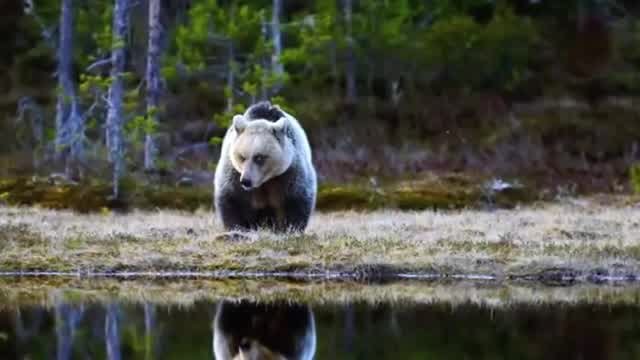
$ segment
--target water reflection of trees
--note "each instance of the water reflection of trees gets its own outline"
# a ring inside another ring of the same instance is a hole
[[[83,306],[78,306],[74,307],[64,303],[60,303],[55,306],[54,312],[55,316],[56,335],[57,343],[57,354],[56,358],[59,360],[66,360],[71,359],[73,340],[77,327],[83,315]]]
[[[619,306],[595,306],[584,304],[564,306],[522,305],[497,309],[473,305],[453,306],[449,304],[410,306],[379,304],[373,305],[358,304],[345,307],[327,307],[318,312],[317,320],[319,337],[317,359],[333,358],[356,359],[424,359],[428,358],[447,359],[586,359],[640,358],[640,349],[635,344],[640,336],[640,308]]]
[[[640,358],[640,348],[636,346],[640,333],[640,306],[596,306],[584,304],[569,306],[516,306],[493,310],[476,306],[454,306],[443,304],[414,306],[355,304],[348,306],[315,306],[313,313],[306,306],[260,305],[249,303],[228,303],[233,307],[214,307],[211,303],[200,302],[186,307],[120,304],[96,304],[81,306],[58,303],[49,309],[33,307],[0,311],[0,359],[145,359],[168,358],[212,359],[212,337],[218,336],[215,325],[224,310],[235,325],[243,324],[238,331],[259,339],[276,350],[284,352],[260,337],[258,333],[267,331],[283,340],[292,338],[290,333],[314,334],[316,359],[411,359],[436,358],[585,359]],[[246,332],[252,325],[258,330]]]
[[[111,304],[107,305],[105,321],[105,340],[107,352],[107,356],[108,360],[120,360],[121,358],[120,336],[119,315],[119,311],[118,306]]]

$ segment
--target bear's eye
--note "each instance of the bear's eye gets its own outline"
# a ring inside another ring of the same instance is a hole
[[[246,159],[244,156],[240,155],[238,155],[238,160],[242,163],[244,163]]]
[[[258,165],[263,165],[267,158],[267,156],[259,154],[254,156],[253,161]]]

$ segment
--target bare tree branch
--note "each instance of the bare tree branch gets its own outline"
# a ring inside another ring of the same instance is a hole
[[[42,18],[36,13],[35,5],[32,0],[24,0],[24,10],[25,14],[31,15],[33,17],[40,28],[43,37],[50,48],[55,49],[57,45],[56,44],[56,39],[54,38],[54,34],[57,27],[55,26],[48,28]]]
[[[97,61],[89,65],[86,69],[87,72],[90,72],[99,67],[112,64],[111,63],[111,58],[106,58]]]

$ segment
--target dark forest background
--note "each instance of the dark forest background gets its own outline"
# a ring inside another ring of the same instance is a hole
[[[0,92],[0,171],[2,176],[61,173],[73,179],[119,179],[126,176],[210,185],[223,133],[232,115],[265,98],[284,107],[300,120],[310,137],[321,182],[346,182],[365,177],[399,178],[416,176],[425,171],[464,172],[537,178],[559,183],[569,179],[584,188],[607,191],[626,187],[635,161],[640,160],[640,3],[632,0],[429,0],[249,0],[245,1],[203,0],[37,0],[3,2],[0,26]]]

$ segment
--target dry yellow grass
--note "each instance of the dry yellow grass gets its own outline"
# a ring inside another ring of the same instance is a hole
[[[371,277],[402,273],[433,274],[484,274],[499,278],[547,274],[546,278],[603,275],[626,276],[640,274],[640,209],[633,206],[606,206],[585,200],[561,204],[549,204],[512,210],[487,211],[469,210],[442,212],[425,211],[415,212],[379,211],[368,213],[344,212],[316,213],[305,236],[279,236],[265,232],[251,233],[248,239],[232,241],[216,239],[221,230],[211,213],[151,212],[135,212],[123,216],[110,213],[87,215],[31,208],[0,207],[0,271],[31,271],[35,270],[72,272],[173,271],[259,272],[281,272],[322,275],[327,273]]]

